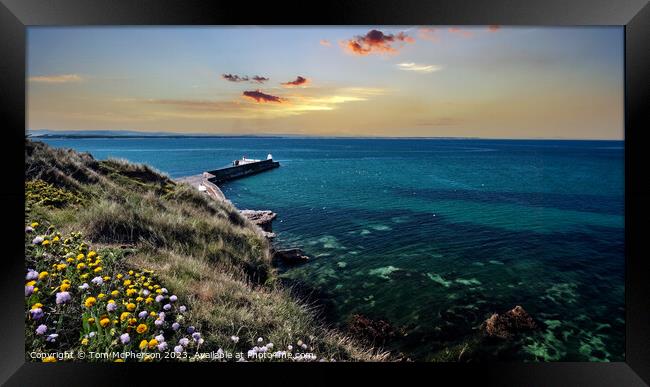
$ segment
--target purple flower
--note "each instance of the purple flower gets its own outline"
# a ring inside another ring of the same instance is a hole
[[[166,317],[166,314],[164,312],[160,312],[158,316],[160,317],[158,318],[164,321]]]
[[[178,299],[176,295],[173,295],[169,297],[170,301],[170,302],[174,302],[178,300],[176,299]]]
[[[187,312],[185,311],[187,310],[186,306],[180,306],[179,309],[181,313]]]
[[[38,272],[32,269],[29,269],[26,276],[26,280],[31,281],[31,280],[35,280],[38,278],[39,274]]]
[[[42,309],[40,308],[37,308],[30,310],[31,317],[33,320],[37,320],[43,317],[44,315],[44,313]]]
[[[167,294],[168,292],[166,288],[162,288],[161,291],[163,294]]]
[[[41,244],[44,240],[45,239],[41,236],[38,236],[33,239],[32,244]]]
[[[123,333],[125,334],[120,335],[120,342],[124,345],[128,344],[130,341],[130,335],[127,333]]]
[[[239,337],[237,336],[233,336],[235,335],[231,336],[231,340],[235,343],[238,343],[239,339]]]
[[[146,311],[141,311],[138,315],[139,318],[142,319],[146,318],[148,316],[148,312]]]
[[[165,335],[161,334],[157,336],[155,336],[155,339],[159,342],[164,342],[165,340],[164,336]]]
[[[28,297],[32,295],[34,290],[34,286],[25,286],[25,297]]]
[[[113,302],[107,304],[106,308],[108,312],[113,312],[117,309],[117,305]]]
[[[179,345],[174,347],[174,352],[178,353],[182,353],[184,350],[183,346]]]
[[[79,289],[82,290],[86,290],[90,287],[89,286],[87,283],[83,283],[80,287],[79,285]]]
[[[103,280],[101,276],[97,276],[91,280],[92,283],[98,286],[101,286],[103,284]]]
[[[38,326],[35,332],[36,332],[37,335],[44,335],[47,331],[47,326],[42,324]]]
[[[25,228],[25,232],[28,233],[33,231],[34,230],[33,227],[29,226],[26,226]]]
[[[171,308],[171,304],[165,304],[163,307],[164,310],[169,311]]]
[[[155,301],[159,303],[165,298],[161,295],[157,295],[155,298]]]
[[[191,334],[194,333],[195,329],[195,327],[193,326],[189,326],[187,329],[187,333]]]
[[[58,337],[58,334],[57,334],[53,333],[55,334],[51,334],[47,336],[46,341],[51,342],[56,342],[56,338]]]
[[[187,338],[181,338],[178,343],[182,346],[185,347],[189,345],[189,339]]]
[[[146,289],[145,288],[142,292],[142,293],[144,296],[148,296],[150,293],[150,291]]]
[[[180,328],[180,324],[177,322],[176,322],[172,324],[172,329],[176,331],[177,330]]]
[[[56,304],[63,304],[67,302],[68,301],[70,301],[71,297],[70,293],[66,291],[62,292],[60,292],[56,293]]]
[[[159,327],[163,325],[164,321],[159,319],[156,319],[154,323],[157,327]]]
[[[169,345],[165,342],[160,342],[157,347],[159,351],[163,351],[167,350],[168,346]]]
[[[201,337],[200,333],[199,332],[195,332],[192,334],[192,338],[196,341],[198,341]]]

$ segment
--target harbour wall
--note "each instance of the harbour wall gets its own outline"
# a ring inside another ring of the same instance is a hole
[[[215,170],[206,172],[213,176],[208,179],[211,183],[217,184],[247,176],[279,167],[279,162],[271,160],[262,160],[262,161]]]

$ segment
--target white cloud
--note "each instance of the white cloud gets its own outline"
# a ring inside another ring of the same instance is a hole
[[[397,65],[400,70],[413,71],[425,73],[429,73],[441,70],[443,66],[434,65],[430,65],[411,63],[400,63]]]
[[[76,74],[61,74],[59,75],[53,75],[35,76],[29,77],[29,82],[52,83],[57,83],[78,82],[83,80],[83,78]]]

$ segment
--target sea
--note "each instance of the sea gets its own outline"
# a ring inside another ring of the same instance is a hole
[[[445,349],[467,348],[476,359],[518,361],[624,361],[624,141],[598,141],[443,139],[388,139],[237,137],[180,138],[50,138],[42,140],[50,145],[89,152],[97,159],[118,158],[150,165],[174,178],[195,174],[225,166],[242,157],[264,159],[270,153],[282,167],[221,185],[224,194],[240,209],[271,210],[279,214],[273,225],[278,246],[302,248],[311,259],[306,264],[279,268],[282,280],[317,295],[317,308],[329,325],[345,329],[354,314],[388,322],[397,333],[383,344],[387,350],[415,360],[436,360]],[[502,313],[520,304],[537,321],[538,329],[509,340],[480,340],[480,324],[493,313]]]

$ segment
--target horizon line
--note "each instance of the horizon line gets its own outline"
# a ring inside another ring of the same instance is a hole
[[[26,136],[33,138],[46,137],[94,137],[98,138],[105,137],[130,137],[134,138],[149,137],[204,137],[208,138],[213,137],[243,137],[288,138],[312,138],[335,139],[448,139],[503,140],[544,140],[567,141],[619,141],[624,142],[626,138],[580,138],[558,137],[487,137],[465,136],[368,136],[315,135],[283,133],[265,134],[267,133],[252,134],[215,133],[199,132],[177,132],[128,130],[112,129],[93,129],[89,130],[81,129],[77,130],[59,129],[26,129]],[[46,133],[41,135],[29,136],[29,132],[39,132],[37,131],[52,132],[62,132],[61,134],[53,133]],[[100,133],[105,131],[107,134]]]

